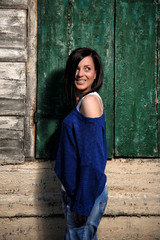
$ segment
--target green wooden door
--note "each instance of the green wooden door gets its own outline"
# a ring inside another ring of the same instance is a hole
[[[106,0],[78,0],[74,1],[60,0],[38,0],[38,59],[37,110],[35,114],[36,130],[36,158],[51,158],[58,129],[61,121],[67,113],[67,108],[64,95],[63,84],[63,77],[66,59],[69,53],[74,49],[78,47],[90,47],[95,49],[101,55],[104,69],[104,83],[100,93],[103,99],[106,117],[106,125],[108,149],[108,154],[109,158],[116,156],[158,156],[158,120],[156,117],[156,109],[154,99],[156,93],[155,78],[156,72],[155,53],[156,49],[157,33],[154,29],[156,25],[157,15],[156,16],[157,5],[154,1]],[[147,131],[145,123],[150,123]],[[148,147],[150,137],[152,139]],[[130,144],[130,148],[125,146]],[[146,47],[144,52],[142,48]],[[140,31],[141,36],[138,35]]]
[[[158,94],[158,87],[156,81],[158,81],[158,57],[157,52],[158,42],[158,5],[155,1],[149,0],[131,0],[133,1],[125,0],[116,0],[116,23],[115,50],[116,54],[115,67],[115,156],[134,157],[157,157],[159,151],[158,140],[159,136],[158,127],[158,102],[156,101]]]

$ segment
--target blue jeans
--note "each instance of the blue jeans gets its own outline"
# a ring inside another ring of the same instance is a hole
[[[97,236],[96,232],[101,219],[106,207],[108,198],[108,189],[106,185],[104,189],[104,190],[96,200],[94,205],[89,216],[88,216],[87,220],[85,224],[80,226],[75,222],[74,215],[70,208],[71,204],[71,199],[64,190],[63,192],[62,190],[62,206],[65,216],[67,224],[66,229],[66,231],[64,239],[67,240],[97,240]]]

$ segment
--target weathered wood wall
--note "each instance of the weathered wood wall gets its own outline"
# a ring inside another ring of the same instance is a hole
[[[27,30],[27,3],[22,5],[22,9],[16,9],[19,3],[15,1],[0,1],[0,68],[0,105],[1,109],[0,116],[0,163],[16,163],[24,161],[24,127],[25,107],[26,85],[26,73],[27,49],[26,44],[27,36],[26,38]]]
[[[60,185],[53,171],[54,163],[49,161],[36,161],[34,158],[34,147],[35,131],[33,119],[36,103],[36,49],[37,15],[36,0],[0,0],[0,98],[0,183],[0,239],[6,240],[29,239],[39,240],[50,239],[58,240],[63,239],[63,235],[65,230],[65,223],[61,208],[60,197]],[[124,239],[147,240],[151,240],[160,239],[160,183],[159,175],[160,167],[158,159],[116,159],[108,162],[106,170],[108,178],[109,196],[108,205],[105,214],[98,231],[99,239],[105,239],[120,240]]]
[[[36,88],[36,74],[35,70],[36,58],[36,38],[37,28],[36,1],[16,0],[5,1],[1,0],[0,3],[0,74],[0,119],[0,163],[5,164],[11,164],[23,163],[25,157],[34,157],[34,130],[33,115],[35,110]]]

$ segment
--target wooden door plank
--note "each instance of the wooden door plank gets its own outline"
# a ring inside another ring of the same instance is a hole
[[[67,13],[68,1],[41,1],[39,0],[38,3],[38,68],[38,86],[37,107],[38,119],[37,125],[36,148],[36,157],[41,158],[47,158],[52,157],[53,152],[54,144],[53,136],[56,131],[60,119],[60,115],[62,117],[65,110],[64,85],[64,71],[67,57],[68,53],[68,47],[67,43],[68,39],[67,22]],[[48,116],[53,116],[51,117],[48,120]]]
[[[141,1],[117,0],[116,7],[116,62],[115,103],[116,103],[115,110],[115,156],[148,157],[157,156],[158,152],[157,145],[157,130],[156,119],[153,115],[157,112],[155,106],[156,96],[155,82],[156,66],[155,56],[156,48],[156,4],[153,0]]]
[[[99,54],[101,56],[104,70],[104,82],[100,94],[102,97],[104,105],[106,120],[107,146],[108,158],[112,157],[113,151],[113,144],[114,114],[113,110],[114,88],[114,83],[113,79],[114,73],[113,69],[114,61],[114,1],[110,0],[83,1],[77,0],[79,1],[75,1],[70,10],[69,43],[69,47],[70,51],[78,47],[89,47],[95,49]]]

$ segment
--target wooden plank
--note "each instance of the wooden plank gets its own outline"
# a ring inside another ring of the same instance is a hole
[[[0,189],[0,193],[1,197],[0,202],[0,217],[29,216],[40,216],[47,217],[56,214],[62,214],[60,195],[61,190],[60,183],[55,175],[52,163],[48,161],[49,162],[30,162],[17,166],[1,166],[0,171],[0,178],[1,182]],[[109,194],[109,199],[105,214],[111,216],[121,216],[125,215],[132,216],[147,216],[151,215],[160,216],[159,198],[160,194],[159,183],[159,177],[160,167],[158,161],[150,161],[137,159],[130,162],[119,160],[108,162],[106,170],[107,171]]]
[[[0,9],[0,23],[1,21],[0,30],[0,47],[7,48],[20,48],[24,49],[26,46],[26,26],[27,28],[26,21],[26,10],[19,10],[11,9],[13,10],[5,9]]]
[[[18,49],[4,48],[0,48],[0,61],[7,62],[7,61],[18,62],[26,62],[27,60],[27,54],[26,49]]]
[[[0,139],[18,139],[16,140],[21,139],[25,138],[24,137],[24,131],[22,130],[18,130],[20,131],[9,129],[10,130],[6,129],[0,129]]]
[[[20,163],[24,161],[24,146],[23,148],[24,142],[24,117],[8,116],[0,116],[0,164],[10,164]]]
[[[115,102],[115,110],[116,114],[115,125],[115,152],[116,156],[127,157],[158,157],[157,138],[157,128],[156,117],[152,117],[156,112],[156,87],[155,89],[156,63],[155,57],[156,47],[156,2],[152,0],[142,1],[116,0],[116,50],[116,63]]]
[[[9,138],[5,139],[1,139],[0,137],[0,152],[4,151],[8,149],[13,149],[15,151],[18,149],[22,149],[23,147],[23,142],[21,138],[21,140],[19,139],[7,139]]]
[[[96,0],[94,1],[90,0],[88,1],[76,1],[71,5],[70,16],[70,27],[68,28],[70,32],[69,43],[70,50],[79,47],[89,47],[95,49],[99,54],[101,56],[104,70],[104,81],[103,86],[100,92],[102,97],[105,111],[106,121],[107,143],[107,149],[108,157],[111,158],[113,154],[114,130],[114,114],[113,110],[114,90],[113,82],[114,68],[114,33],[114,1],[110,0]]]
[[[13,130],[22,131],[24,130],[24,117],[12,116],[0,116],[0,129],[6,130],[5,129],[11,130],[9,129]]]
[[[25,63],[15,63],[0,62],[0,85],[1,83],[0,94],[1,98],[14,99],[23,99],[26,93],[26,82],[25,67]],[[8,70],[9,68],[9,72]]]
[[[66,103],[64,95],[64,71],[67,57],[68,53],[68,41],[67,18],[68,18],[67,13],[68,1],[58,0],[60,1],[47,1],[49,2],[39,1],[38,4],[38,75],[37,98],[37,112],[47,115],[53,114],[53,118],[48,120],[47,118],[40,119],[37,124],[36,147],[36,157],[41,158],[51,158],[53,153],[48,147],[52,145],[53,147],[53,136],[57,129],[58,124],[56,124],[60,122],[60,117],[57,117],[57,115],[63,118],[66,113]]]
[[[0,79],[0,83],[1,87],[0,90],[0,94],[1,98],[14,99],[23,99],[25,97],[26,91],[26,85],[25,81],[10,80],[6,80]]]
[[[24,1],[20,0],[6,0],[8,1],[4,0],[0,0],[0,8],[10,8],[15,9],[13,8],[20,9],[27,9],[27,6],[28,0],[22,0]]]
[[[0,115],[6,116],[7,115],[21,115],[21,116],[25,114],[24,103],[24,99],[0,99]]]
[[[0,62],[0,79],[11,80],[18,80],[25,81],[26,77],[25,74],[25,63],[21,63],[13,62],[12,63],[8,62]],[[9,68],[9,72],[8,70]]]
[[[0,163],[1,165],[14,164],[19,164],[24,163],[25,158],[23,149],[22,148],[20,149],[13,149],[9,148],[7,149],[2,149],[0,152]]]

